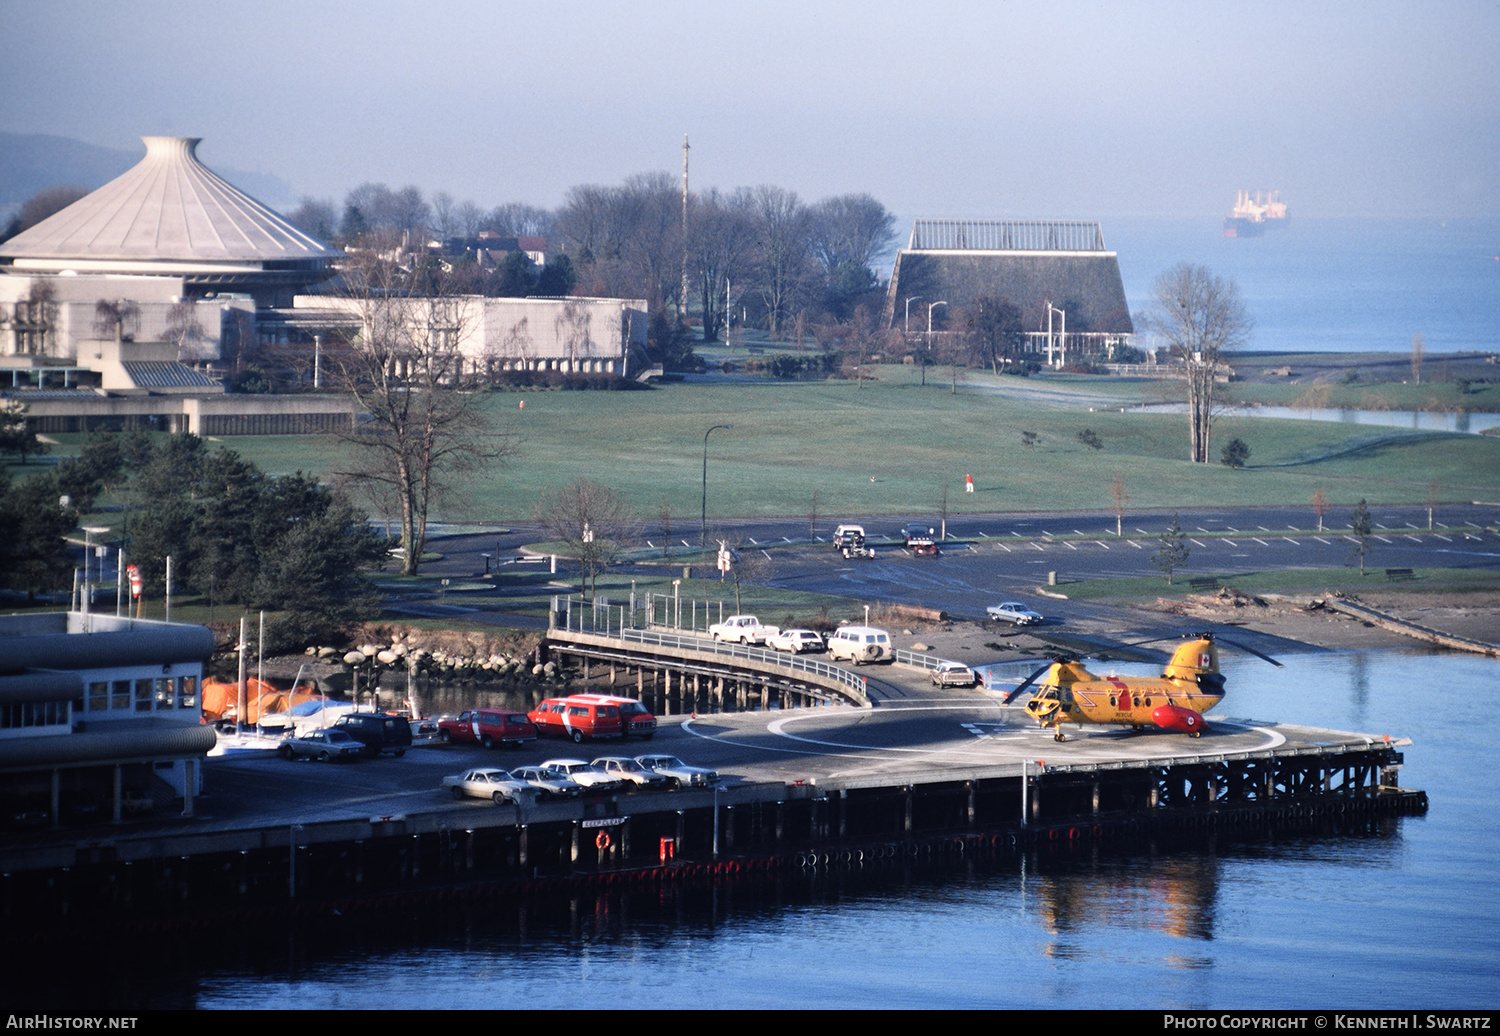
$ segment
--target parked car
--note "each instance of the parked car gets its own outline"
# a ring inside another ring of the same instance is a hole
[[[655,772],[632,758],[624,757],[601,757],[593,760],[591,765],[602,770],[611,776],[616,777],[628,784],[646,788],[666,788],[671,786],[668,778]]]
[[[1034,625],[1043,621],[1043,616],[1019,602],[1004,602],[996,605],[989,606],[986,610],[990,617],[998,621],[1007,621],[1017,625]]]
[[[767,646],[773,649],[792,653],[817,652],[824,650],[825,646],[823,637],[812,629],[784,629],[767,640]]]
[[[905,547],[912,548],[915,541],[921,540],[932,541],[936,538],[936,528],[920,523],[913,522],[903,526],[898,532],[898,537],[901,538]]]
[[[843,524],[836,528],[833,538],[833,547],[840,550],[847,547],[863,546],[866,538],[865,530],[861,525],[851,524]]]
[[[535,800],[535,791],[529,784],[514,777],[507,771],[499,768],[476,768],[457,775],[442,777],[442,787],[449,789],[455,800],[468,797],[489,798],[497,804],[508,803],[516,804]]]
[[[481,745],[487,749],[493,748],[496,744],[515,745],[534,740],[538,737],[537,728],[525,713],[509,710],[480,708],[464,710],[456,717],[444,717],[438,721],[438,738],[445,743],[457,742]]]
[[[562,698],[545,699],[527,715],[539,735],[569,738],[579,744],[586,738],[637,736],[649,740],[656,731],[656,719],[645,706],[635,699],[597,694],[581,694]]]
[[[339,717],[329,729],[344,731],[364,746],[366,754],[373,758],[387,751],[399,757],[413,744],[410,723],[406,717],[391,713],[371,712],[351,712]]]
[[[277,752],[285,760],[314,759],[321,761],[351,760],[368,754],[364,743],[356,739],[347,731],[329,728],[282,740]]]
[[[931,674],[932,683],[939,686],[950,686],[973,687],[978,681],[978,677],[971,668],[959,662],[945,661],[940,664]]]
[[[672,787],[703,787],[718,782],[719,776],[715,770],[687,765],[677,757],[670,755],[643,755],[636,758],[636,762],[649,769],[668,778]]]
[[[582,785],[551,770],[538,766],[530,766],[511,769],[511,774],[514,778],[525,782],[538,792],[541,799],[550,799],[576,797],[581,794],[584,789]]]
[[[854,664],[879,661],[890,662],[895,659],[889,634],[885,630],[863,626],[846,626],[838,629],[828,638],[827,645],[830,658],[834,660],[847,660]]]
[[[566,777],[590,791],[609,791],[622,787],[624,782],[618,777],[611,775],[581,759],[564,759],[545,760],[540,766],[555,773]]]

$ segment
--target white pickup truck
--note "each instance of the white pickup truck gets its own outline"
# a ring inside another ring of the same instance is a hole
[[[738,643],[763,645],[766,640],[779,632],[779,627],[762,625],[755,615],[736,615],[712,625],[709,630],[711,637],[716,641],[733,641]]]

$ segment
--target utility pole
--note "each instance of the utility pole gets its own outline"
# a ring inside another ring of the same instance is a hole
[[[688,314],[688,205],[689,183],[689,141],[685,133],[683,145],[682,204],[682,237],[681,290],[679,306],[680,317],[685,321]]]

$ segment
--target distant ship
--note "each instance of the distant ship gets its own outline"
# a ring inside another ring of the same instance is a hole
[[[1286,226],[1289,218],[1286,205],[1279,201],[1279,191],[1255,191],[1253,197],[1248,190],[1240,190],[1231,215],[1224,220],[1223,233],[1226,238],[1261,236],[1267,227],[1282,228]]]

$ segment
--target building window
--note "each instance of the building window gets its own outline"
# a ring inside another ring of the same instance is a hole
[[[197,689],[197,678],[193,676],[180,677],[178,701],[179,708],[198,708]]]
[[[153,699],[153,681],[148,678],[135,680],[135,689],[134,708],[136,712],[151,712]]]
[[[111,710],[126,710],[130,709],[131,693],[131,680],[117,680],[112,682],[112,691],[110,705]]]
[[[88,683],[87,711],[91,713],[96,712],[105,712],[109,706],[109,685],[107,681],[98,681]]]

